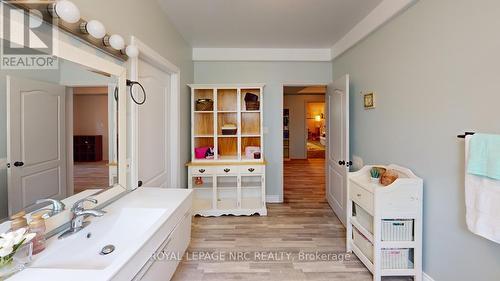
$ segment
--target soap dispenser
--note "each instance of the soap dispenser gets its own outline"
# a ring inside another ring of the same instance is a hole
[[[45,233],[46,229],[45,221],[43,217],[44,217],[45,213],[43,212],[38,212],[31,215],[31,220],[29,224],[29,229],[31,233],[35,233],[36,234],[32,241],[33,245],[33,255],[37,254],[41,252],[45,249],[46,243]]]
[[[11,222],[11,226],[10,230],[13,231],[15,231],[22,228],[27,228],[28,225],[25,216],[26,215],[25,211],[21,211],[15,214],[10,217]]]

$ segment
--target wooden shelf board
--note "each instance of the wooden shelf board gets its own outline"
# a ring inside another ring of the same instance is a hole
[[[212,138],[215,136],[211,135],[196,135],[193,137],[198,138]]]
[[[194,113],[212,113],[215,111],[194,111]]]
[[[239,136],[237,135],[217,135],[217,137],[222,138],[235,138]]]
[[[219,160],[207,159],[196,159],[196,160],[189,162],[184,165],[189,166],[211,166],[232,165],[267,165],[266,161],[260,159],[255,161],[248,161],[248,159],[242,161],[236,162],[227,162]]]
[[[259,134],[245,134],[241,135],[241,137],[261,137],[261,135]]]

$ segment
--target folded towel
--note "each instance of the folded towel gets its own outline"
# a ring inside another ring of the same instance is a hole
[[[473,175],[475,174],[465,173],[465,190],[466,212],[466,220],[468,228],[471,232],[500,244],[500,180],[496,180],[488,177]],[[470,144],[472,137],[467,136],[465,149],[466,163],[470,156],[469,151]]]
[[[500,180],[500,135],[484,134],[476,134],[470,137],[469,149],[468,153],[469,157],[467,165],[467,173],[474,175],[488,177],[493,179]]]

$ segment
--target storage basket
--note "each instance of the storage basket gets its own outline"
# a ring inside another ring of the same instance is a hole
[[[372,216],[357,204],[354,204],[355,208],[355,212],[356,214],[355,216],[359,224],[371,233],[373,233],[373,216]]]
[[[198,111],[213,111],[213,105],[214,103],[212,99],[199,99],[196,101],[195,110]]]
[[[226,129],[222,128],[221,131],[222,129],[222,135],[235,135],[237,134],[237,130],[236,128]]]
[[[413,264],[410,259],[410,249],[381,249],[381,269],[413,269]]]
[[[353,241],[354,243],[359,249],[369,260],[373,262],[373,246],[369,240],[360,233],[357,229],[353,229]]]
[[[382,241],[413,241],[413,220],[382,220],[382,226],[381,224],[382,233],[381,237]]]
[[[251,93],[247,93],[246,92],[245,97],[246,110],[259,110],[260,107],[259,96]]]

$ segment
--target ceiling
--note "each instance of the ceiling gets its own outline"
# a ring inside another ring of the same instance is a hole
[[[383,0],[158,0],[172,22],[188,42],[195,48],[330,48],[358,23]]]

